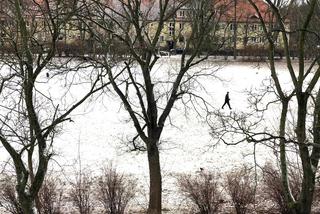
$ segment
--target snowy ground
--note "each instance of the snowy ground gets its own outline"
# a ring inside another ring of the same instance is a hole
[[[134,133],[133,125],[128,121],[128,116],[124,109],[120,107],[120,101],[114,96],[111,95],[102,99],[98,99],[93,106],[85,106],[74,119],[75,123],[70,123],[65,126],[65,132],[57,139],[56,147],[59,155],[55,159],[60,163],[71,163],[78,158],[78,149],[80,149],[81,162],[83,166],[90,166],[90,168],[99,168],[107,160],[112,160],[120,169],[130,173],[147,174],[147,167],[145,154],[129,154],[124,151],[127,148],[123,146],[123,141],[125,141],[130,134]],[[250,146],[239,145],[241,146],[228,147],[221,145],[213,149],[208,148],[216,142],[209,134],[209,126],[200,118],[195,113],[189,112],[187,118],[178,103],[178,109],[175,110],[171,119],[174,121],[174,126],[168,125],[163,133],[162,139],[163,143],[163,150],[161,154],[161,161],[162,167],[165,171],[176,172],[196,171],[200,167],[223,170],[233,167],[236,164],[241,164],[245,155],[252,152]],[[222,67],[216,75],[226,81],[215,79],[205,80],[205,87],[212,100],[212,105],[219,109],[223,103],[226,91],[230,91],[231,103],[233,107],[233,111],[239,111],[247,109],[247,98],[244,90],[253,87],[258,87],[262,81],[269,74],[266,67],[257,68],[255,64],[240,63]],[[245,158],[248,162],[252,157]],[[226,107],[224,111],[229,111]]]
[[[55,147],[57,155],[52,163],[56,169],[63,169],[66,175],[76,171],[79,167],[79,157],[82,167],[94,172],[100,169],[110,161],[121,171],[133,174],[140,178],[141,185],[147,186],[147,180],[148,172],[146,154],[129,153],[125,152],[126,148],[122,143],[127,139],[128,135],[134,133],[132,123],[128,122],[128,115],[120,105],[119,99],[115,96],[111,95],[97,98],[93,105],[88,103],[77,111],[72,118],[75,122],[64,125],[64,131],[56,140]],[[168,125],[163,132],[162,141],[161,161],[164,177],[164,188],[167,192],[171,189],[174,182],[170,177],[171,173],[190,172],[197,172],[200,166],[208,170],[225,171],[245,163],[253,163],[253,155],[252,157],[253,145],[243,144],[235,146],[218,145],[213,147],[216,142],[209,134],[210,128],[206,123],[193,112],[189,112],[187,118],[179,103],[171,116],[174,126]],[[265,64],[234,62],[216,62],[212,61],[207,68],[218,63],[221,67],[216,74],[217,78],[202,78],[201,83],[207,91],[205,95],[215,108],[219,109],[223,103],[225,92],[230,91],[232,110],[236,112],[244,111],[248,108],[247,95],[244,91],[249,89],[256,90],[261,84],[264,79],[270,76],[269,69]],[[258,162],[262,163],[271,158],[272,153],[264,147],[257,147],[257,153]],[[173,61],[177,59],[162,57],[161,63]],[[7,160],[5,153],[1,147],[1,161]],[[164,203],[168,202],[171,198],[165,196]],[[225,108],[224,112],[229,113],[229,109]],[[281,62],[280,67],[285,67]],[[54,90],[52,87],[46,90]],[[270,117],[275,113],[271,112]]]

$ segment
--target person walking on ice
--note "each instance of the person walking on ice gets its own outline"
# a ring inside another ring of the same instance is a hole
[[[222,107],[222,110],[226,104],[227,104],[230,110],[232,109],[230,105],[229,91],[228,93],[227,91],[227,94],[225,96],[225,101]]]

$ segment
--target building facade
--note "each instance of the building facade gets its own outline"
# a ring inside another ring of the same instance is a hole
[[[210,32],[212,32],[205,42],[206,51],[225,50],[229,51],[229,53],[249,49],[264,49],[268,45],[258,15],[252,6],[245,0],[212,0],[212,5],[208,8],[208,12],[214,12],[214,16],[210,25]],[[158,50],[183,50],[190,35],[192,30],[192,16],[194,8],[197,4],[187,4],[177,10],[174,16],[164,23],[163,29],[159,37],[158,46]],[[70,21],[63,25],[58,40],[58,50],[63,51],[83,49],[83,51],[93,51],[95,48],[93,36],[88,29],[91,27],[85,24],[74,15]],[[41,42],[45,43],[46,39],[50,38],[47,33],[48,29],[42,14],[37,15],[36,9],[33,13],[29,13],[30,18],[27,23],[29,29],[37,25],[37,31],[35,37]],[[13,36],[7,33],[7,29],[10,28],[10,20],[6,15],[4,5],[0,5],[0,44],[5,47],[6,39]],[[257,0],[257,4],[266,23],[271,29],[274,25],[274,19],[267,4],[261,0]],[[152,11],[152,19],[143,21],[148,23],[145,26],[147,32],[151,35],[155,32],[158,26],[157,17],[157,9]],[[143,0],[141,8],[147,10],[151,1]],[[276,39],[280,50],[282,47],[282,39]],[[105,3],[112,6],[114,1],[109,0]],[[157,7],[153,0],[152,6]],[[289,29],[289,23],[286,24]]]

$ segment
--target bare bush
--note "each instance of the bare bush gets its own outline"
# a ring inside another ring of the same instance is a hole
[[[104,212],[107,214],[123,214],[128,204],[133,198],[135,196],[136,190],[135,185],[135,181],[129,178],[123,174],[119,174],[111,165],[103,171],[103,175],[98,178],[97,191],[97,200],[102,204],[104,208]]]
[[[0,186],[0,207],[2,207],[7,213],[14,214],[22,214],[22,210],[18,200],[15,188],[15,183],[13,179],[12,179],[8,176],[7,176],[1,181]]]
[[[69,193],[70,199],[70,200],[80,214],[88,214],[92,213],[93,209],[92,193],[93,185],[93,180],[89,175],[80,173],[75,183],[71,184],[71,189]]]
[[[188,199],[192,201],[197,208],[199,214],[209,214],[218,213],[219,210],[224,202],[218,180],[218,177],[214,173],[210,172],[204,172],[202,171],[198,174],[194,176],[186,174],[183,175],[178,178],[178,183],[180,190]]]
[[[278,170],[271,164],[266,164],[263,168],[263,191],[268,200],[271,201],[272,207],[271,206],[269,210],[278,213],[284,214],[288,214],[290,213],[290,209],[287,204],[285,198],[285,194],[281,179],[281,175],[279,174],[279,170]],[[289,172],[288,178],[291,190],[293,197],[297,199],[298,196],[300,192],[301,184],[301,179],[300,174],[298,170],[291,169]]]
[[[255,186],[254,177],[251,171],[248,167],[244,166],[244,167],[234,171],[228,173],[226,177],[226,187],[227,191],[230,196],[235,209],[237,214],[243,214],[247,213],[250,205],[254,203],[255,199]]]
[[[320,213],[320,177],[318,176],[316,180],[315,187],[314,197],[312,210],[314,214],[315,213]]]
[[[63,189],[61,183],[61,181],[57,179],[46,179],[44,182],[42,187],[39,192],[38,196],[40,204],[40,213],[51,214],[58,214],[62,213],[62,209],[61,211],[63,200]]]

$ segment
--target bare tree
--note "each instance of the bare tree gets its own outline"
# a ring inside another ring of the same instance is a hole
[[[272,103],[280,103],[281,107],[278,124],[278,128],[275,132],[266,127],[261,127],[260,121],[264,120],[264,117],[260,110],[250,114],[259,119],[255,121],[250,121],[247,114],[237,115],[233,115],[230,122],[226,122],[228,128],[232,129],[233,134],[237,133],[243,136],[239,142],[247,141],[255,144],[260,143],[270,144],[270,142],[276,145],[275,151],[279,151],[279,162],[281,174],[281,180],[285,194],[285,202],[289,208],[289,213],[310,213],[313,200],[313,196],[315,185],[315,181],[320,154],[319,141],[319,109],[320,97],[319,92],[315,88],[320,76],[319,55],[315,54],[311,61],[305,62],[305,56],[309,50],[306,47],[307,35],[311,34],[316,35],[318,34],[311,30],[310,24],[313,19],[317,2],[312,0],[306,6],[307,12],[305,17],[297,29],[288,29],[288,25],[287,16],[295,1],[266,1],[273,16],[267,16],[260,5],[260,1],[248,0],[255,9],[262,25],[263,31],[267,39],[269,56],[268,61],[272,79],[272,85],[259,96],[255,98],[255,103],[261,102],[262,97],[268,97],[264,95],[276,94],[276,98],[264,106],[263,110],[268,110]],[[297,198],[293,197],[292,190],[289,184],[288,171],[288,156],[290,145],[296,145],[299,158],[302,168],[301,190]],[[280,42],[282,44],[285,57],[286,69],[290,78],[290,86],[287,86],[284,81],[280,76],[275,61],[275,51]],[[298,65],[296,68],[290,56],[289,35],[296,33],[298,36]],[[288,114],[291,105],[298,110],[292,112],[294,119],[289,121]]]
[[[282,104],[282,110],[280,126],[280,160],[283,185],[286,193],[286,200],[292,212],[301,213],[310,213],[313,199],[313,194],[315,186],[315,177],[317,170],[320,155],[318,134],[319,134],[318,120],[320,95],[317,91],[313,113],[313,120],[312,135],[308,139],[307,132],[308,129],[306,120],[308,112],[308,101],[320,76],[319,55],[314,57],[310,65],[306,64],[304,56],[308,50],[305,47],[306,40],[309,33],[310,23],[313,17],[316,7],[317,1],[310,1],[307,15],[297,30],[299,35],[298,50],[299,54],[298,59],[299,64],[297,73],[295,70],[290,55],[289,43],[288,38],[288,33],[285,24],[284,25],[286,16],[282,14],[281,6],[277,2],[267,1],[276,17],[277,29],[279,31],[284,44],[284,49],[287,66],[293,86],[293,90],[287,96],[284,91],[276,71],[274,64],[274,41],[265,27],[264,20],[255,4],[252,0],[251,3],[259,14],[260,20],[264,28],[264,32],[268,36],[270,55],[270,60],[272,77]],[[302,167],[303,175],[301,192],[297,201],[292,196],[288,180],[286,153],[286,141],[284,137],[285,116],[288,110],[287,104],[292,96],[296,96],[297,106],[297,121],[295,125],[295,135],[298,146],[298,150]],[[289,7],[295,1],[290,1]],[[315,72],[311,72],[314,68]]]
[[[198,77],[211,74],[211,72],[207,74],[191,71],[191,68],[206,60],[208,56],[197,57],[206,43],[206,38],[210,35],[211,27],[216,22],[215,17],[214,2],[206,0],[194,1],[183,0],[179,1],[166,0],[152,1],[142,1],[138,0],[130,1],[119,0],[111,1],[107,4],[94,0],[87,2],[87,10],[81,14],[91,14],[82,17],[87,26],[91,26],[90,30],[98,46],[102,47],[105,54],[102,60],[91,59],[104,68],[115,92],[121,100],[132,121],[137,134],[131,142],[134,150],[147,151],[150,181],[149,202],[148,213],[161,213],[162,189],[162,179],[159,153],[160,139],[167,120],[176,101],[185,96],[199,98],[200,102],[206,102],[190,89],[190,83]],[[171,71],[172,75],[165,77],[165,73],[160,70],[161,75],[156,75],[155,70],[158,61],[157,48],[161,42],[161,34],[168,23],[173,20],[176,11],[183,6],[189,7],[188,17],[188,31],[177,71]],[[117,55],[117,52],[105,48],[110,37],[118,42],[117,48],[125,47],[126,54]],[[117,57],[117,70],[106,63]],[[115,79],[119,71],[124,73],[119,79]]]
[[[0,140],[3,146],[10,156],[15,167],[16,179],[16,189],[20,206],[24,213],[34,213],[34,201],[39,208],[38,194],[44,181],[50,159],[54,155],[53,148],[54,137],[61,131],[61,124],[66,121],[72,121],[69,115],[88,98],[106,85],[100,81],[99,71],[90,72],[89,79],[92,82],[86,85],[87,91],[81,94],[79,99],[68,102],[61,100],[71,89],[65,86],[65,94],[59,99],[56,99],[49,93],[42,89],[50,84],[49,81],[60,74],[65,74],[66,86],[73,81],[79,81],[74,78],[70,81],[69,75],[80,74],[76,70],[72,73],[68,70],[63,70],[64,66],[70,67],[70,63],[66,64],[54,58],[56,51],[56,45],[62,28],[69,23],[77,8],[76,1],[53,1],[5,0],[0,3],[6,6],[1,8],[1,45],[8,48],[5,54],[1,57],[0,92]]]

